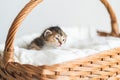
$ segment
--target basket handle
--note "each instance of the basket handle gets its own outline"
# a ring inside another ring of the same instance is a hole
[[[117,18],[115,13],[113,9],[109,3],[108,0],[100,0],[101,2],[105,7],[109,14],[111,22],[111,32],[110,33],[99,31],[98,30],[98,35],[103,36],[109,36],[120,37],[119,30],[119,26]]]
[[[3,60],[5,64],[9,62],[14,62],[14,41],[15,35],[17,31],[19,26],[20,26],[22,22],[26,17],[32,10],[32,9],[38,5],[38,4],[42,2],[42,0],[30,0],[28,4],[26,4],[26,5],[17,16],[14,20],[9,30],[5,44],[4,55],[3,56]]]

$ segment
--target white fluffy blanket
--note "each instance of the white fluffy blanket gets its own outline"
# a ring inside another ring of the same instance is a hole
[[[68,37],[66,44],[61,47],[62,48],[54,49],[44,49],[39,51],[33,50],[28,50],[24,48],[36,37],[41,35],[40,34],[40,33],[31,34],[31,35],[24,36],[18,39],[16,39],[15,44],[15,53],[14,55],[15,61],[20,63],[25,64],[42,65],[50,65],[59,63],[63,62],[68,61],[79,58],[83,58],[97,53],[101,51],[106,50],[117,47],[120,47],[120,38],[110,37],[101,37],[97,36],[95,32],[96,32],[95,28],[93,29],[92,27],[92,29],[88,27],[76,27],[72,28],[73,27],[69,28],[63,28],[63,30],[67,33]],[[0,53],[2,54],[4,46],[5,45],[0,45]]]

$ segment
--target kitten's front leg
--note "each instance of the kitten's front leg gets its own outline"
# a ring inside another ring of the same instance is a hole
[[[34,43],[28,46],[28,49],[37,50],[41,50],[41,48]]]

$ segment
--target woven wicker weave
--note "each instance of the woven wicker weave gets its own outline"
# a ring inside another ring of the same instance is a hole
[[[14,48],[13,44],[15,36],[15,34],[18,28],[22,22],[28,14],[38,3],[42,2],[42,0],[31,0],[23,9],[18,15],[14,21],[9,31],[6,42],[3,58],[0,55],[0,80],[31,80],[35,79],[40,80],[109,80],[107,79],[116,80],[120,80],[120,48],[117,48],[101,52],[100,53],[83,59],[79,59],[67,62],[61,63],[62,64],[57,64],[50,66],[45,65],[41,66],[37,66],[26,64],[22,64],[15,62],[14,61]]]

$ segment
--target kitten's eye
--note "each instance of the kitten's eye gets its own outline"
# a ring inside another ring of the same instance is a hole
[[[58,35],[57,34],[55,38],[58,40],[60,36]]]
[[[54,37],[57,39],[58,41],[58,37]]]
[[[65,41],[65,39],[62,40]]]

